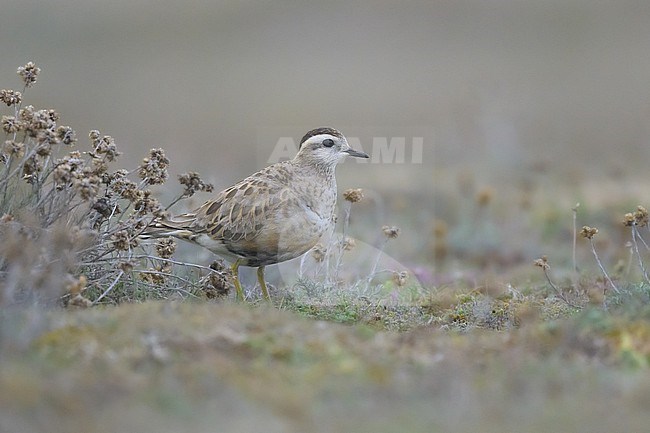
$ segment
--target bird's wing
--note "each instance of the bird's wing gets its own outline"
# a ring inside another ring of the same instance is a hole
[[[293,209],[292,203],[297,205],[297,196],[289,187],[290,173],[283,164],[276,164],[258,172],[218,194],[216,198],[209,200],[193,213],[187,215],[193,219],[190,229],[196,233],[202,232],[217,240],[223,240],[227,242],[236,242],[242,240],[251,240],[257,235],[265,223],[274,215],[282,209]]]

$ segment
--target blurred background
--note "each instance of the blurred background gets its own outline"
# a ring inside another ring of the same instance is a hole
[[[43,70],[36,86],[27,93],[27,102],[42,107],[54,107],[62,113],[61,123],[74,126],[82,144],[90,128],[112,135],[125,155],[122,164],[134,168],[151,147],[164,147],[171,160],[171,175],[196,170],[220,190],[267,164],[278,143],[287,136],[296,141],[311,127],[335,126],[371,154],[374,139],[404,138],[404,163],[386,153],[369,165],[349,161],[339,168],[339,188],[363,187],[372,201],[373,229],[389,222],[406,227],[404,253],[413,263],[430,260],[426,238],[441,220],[452,230],[462,224],[463,208],[456,200],[464,193],[497,203],[492,218],[515,215],[531,203],[532,194],[547,193],[539,204],[553,202],[565,211],[563,223],[570,227],[570,206],[581,200],[584,206],[626,199],[642,203],[647,194],[650,127],[650,3],[643,1],[595,2],[590,0],[546,1],[503,0],[304,2],[291,1],[115,0],[110,2],[71,0],[3,0],[0,17],[0,87],[20,87],[15,68],[33,59]],[[482,227],[490,249],[515,240],[503,233],[490,239],[489,229]],[[540,250],[526,251],[531,239],[523,239],[518,246],[527,260]],[[421,159],[412,158],[417,139],[422,143]],[[459,252],[463,241],[450,237]]]

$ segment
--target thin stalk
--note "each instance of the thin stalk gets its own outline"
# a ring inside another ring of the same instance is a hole
[[[334,280],[337,281],[338,279],[343,257],[344,249],[343,249],[350,218],[352,203],[347,200],[344,205],[344,219],[341,236],[338,242],[338,248],[336,262],[334,272]]]
[[[642,243],[646,249],[650,251],[650,247],[648,244],[641,235],[637,228],[636,232],[637,232],[638,239],[641,240]]]
[[[573,240],[572,251],[573,269],[576,277],[578,273],[577,261],[576,257],[577,243],[577,210],[580,204],[578,203],[572,208],[573,216]]]
[[[124,271],[120,270],[117,276],[108,288],[93,302],[93,305],[97,305],[98,302],[110,293],[117,284],[121,278],[124,274]]]
[[[543,267],[542,266],[543,272],[547,280],[550,285],[554,290],[559,298],[568,305],[574,308],[579,308],[578,306],[569,301],[559,287],[556,286],[549,276],[547,268]]]
[[[620,291],[617,287],[613,282],[606,271],[600,260],[596,251],[594,243],[592,238],[589,238],[589,240],[591,247],[592,252],[599,267],[601,271],[605,277],[616,293],[620,293]]]
[[[366,288],[368,288],[372,280],[376,274],[377,273],[376,271],[380,261],[381,257],[386,246],[389,240],[388,238],[385,238],[380,248],[374,263],[371,269],[371,271],[367,279]]]
[[[188,198],[190,196],[185,196],[185,194],[181,194],[181,195],[176,198],[177,199],[172,200],[172,202],[166,206],[164,210],[167,211],[174,205],[184,198]]]
[[[639,250],[637,239],[640,235],[637,230],[637,226],[632,224],[632,239],[634,251],[637,257],[640,269],[641,269],[643,276],[646,282],[650,283],[650,279],[649,278],[642,259]]]

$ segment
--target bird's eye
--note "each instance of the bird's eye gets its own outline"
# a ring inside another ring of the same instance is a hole
[[[330,148],[329,147],[335,146],[334,145],[334,141],[331,139],[326,139],[322,142],[323,146]]]

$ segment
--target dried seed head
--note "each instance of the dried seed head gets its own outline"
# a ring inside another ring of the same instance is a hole
[[[647,209],[643,206],[639,205],[634,213],[627,213],[624,215],[623,224],[626,226],[636,226],[643,227],[648,225],[649,221],[649,214]]]
[[[342,243],[342,247],[344,251],[349,251],[355,248],[356,246],[356,240],[353,238],[347,236],[341,241]]]
[[[17,73],[22,79],[26,87],[31,87],[37,80],[37,78],[41,71],[41,69],[37,67],[34,63],[30,61],[26,65],[22,66],[17,69]]]
[[[132,271],[135,266],[135,265],[133,262],[129,261],[123,261],[119,263],[118,264],[118,268],[122,271],[126,273]]]
[[[117,149],[114,139],[110,136],[107,135],[100,138],[99,131],[93,130],[90,134],[94,149],[90,153],[91,157],[99,159],[104,159],[109,162],[114,161],[121,153]]]
[[[74,130],[69,126],[59,126],[56,130],[56,136],[63,144],[70,145],[77,141]]]
[[[395,226],[382,226],[382,231],[385,237],[389,239],[394,239],[398,237],[400,233],[400,228]]]
[[[151,284],[158,285],[165,283],[165,274],[169,274],[171,271],[171,264],[160,264],[162,265],[157,265],[147,271],[139,275],[142,280]]]
[[[205,183],[196,172],[187,172],[189,173],[182,174],[178,176],[179,183],[185,187],[185,191],[183,193],[183,197],[190,197],[194,195],[197,191],[212,192],[213,190],[213,185]]]
[[[315,261],[320,263],[321,262],[325,259],[327,251],[325,247],[320,243],[318,243],[312,248],[311,253],[312,257]]]
[[[51,122],[56,122],[60,119],[60,115],[59,114],[56,110],[52,109],[45,109],[43,110]]]
[[[583,226],[580,232],[580,235],[585,238],[590,239],[591,239],[599,232],[597,228],[593,228],[588,226]]]
[[[546,256],[542,256],[542,257],[533,261],[534,265],[539,267],[546,271],[550,269],[550,265],[548,263],[547,258]]]
[[[228,279],[228,274],[229,272],[224,265],[223,261],[215,260],[209,267],[214,271],[209,274],[202,288],[207,298],[210,299],[221,298],[227,296],[230,290],[230,285]]]
[[[25,145],[24,143],[11,140],[7,140],[4,144],[4,152],[13,157],[20,158],[24,157],[25,151]]]
[[[223,260],[219,259],[217,259],[212,262],[209,267],[213,270],[218,272],[222,272],[226,271],[226,267]]]
[[[127,230],[122,230],[113,234],[110,239],[115,249],[121,251],[127,251],[134,248],[138,245],[138,239],[131,236]]]
[[[21,92],[12,90],[2,89],[0,92],[0,101],[8,106],[19,105],[22,101],[22,96]]]
[[[398,271],[400,272],[395,271],[392,276],[393,282],[399,287],[403,287],[406,283],[408,279],[409,276],[407,271]]]
[[[71,182],[72,178],[72,167],[66,163],[62,163],[57,165],[53,172],[53,178],[55,183],[62,186],[67,185]]]
[[[50,129],[46,129],[40,130],[36,133],[36,140],[39,145],[36,150],[39,156],[49,156],[51,153],[51,147],[58,143],[58,139],[54,131]]]
[[[624,225],[628,227],[633,226],[636,224],[636,219],[634,214],[632,213],[626,213],[624,216],[623,221],[622,221]]]
[[[151,149],[150,152],[149,157],[144,158],[143,161],[138,170],[138,176],[146,182],[146,183],[151,185],[164,183],[168,177],[167,167],[169,164],[169,160],[165,155],[163,149],[157,148],[159,149]]]
[[[151,190],[138,190],[138,199],[134,203],[134,207],[136,211],[139,215],[151,214],[157,217],[161,217],[165,216],[165,212],[163,208],[159,202],[156,198],[151,196]]]
[[[128,171],[125,169],[118,169],[110,175],[110,179],[108,179],[112,182],[118,179],[122,179],[127,177],[125,176],[128,176]]]
[[[14,116],[3,115],[1,119],[1,123],[3,131],[7,134],[13,134],[19,132],[23,127],[23,123]]]
[[[25,121],[27,130],[30,131],[32,136],[36,136],[39,130],[48,129],[54,129],[56,126],[56,121],[59,117],[55,110],[48,109],[43,109],[41,110],[24,112],[23,120]]]
[[[172,257],[175,251],[177,245],[173,238],[169,237],[165,238],[159,240],[155,246],[158,257],[164,258],[168,259]]]
[[[66,289],[68,293],[72,295],[76,295],[81,293],[86,290],[87,278],[83,275],[82,275],[77,279],[73,280],[71,283],[67,285]]]
[[[31,120],[34,114],[35,108],[31,105],[27,105],[19,110],[19,118],[23,121],[27,122],[31,122]]]
[[[634,215],[637,226],[641,227],[648,226],[649,216],[648,210],[644,207],[640,205],[638,205]]]
[[[102,183],[104,183],[104,176],[108,170],[109,167],[107,163],[100,159],[96,158],[91,158],[91,164],[90,173],[102,178]]]
[[[483,187],[476,195],[476,200],[477,204],[481,207],[486,207],[492,200],[495,194],[494,188],[488,187]]]
[[[91,301],[80,294],[75,294],[68,300],[67,305],[68,307],[87,308],[91,307],[93,305],[92,301]]]
[[[101,179],[97,176],[93,175],[87,175],[89,176],[76,177],[73,182],[75,189],[80,195],[84,201],[88,201],[95,198],[98,192],[99,187]]]
[[[347,189],[343,194],[344,199],[352,203],[356,203],[361,201],[364,197],[362,188],[357,188],[355,189]]]
[[[118,171],[119,172],[114,173],[115,177],[111,184],[110,188],[122,198],[134,202],[141,198],[141,192],[138,188],[136,183],[132,181],[125,177],[121,176],[122,173]]]
[[[38,175],[43,169],[42,162],[34,155],[26,160],[23,166],[23,170],[24,178],[27,182],[31,184],[35,182]]]
[[[66,163],[70,165],[74,171],[78,171],[82,168],[84,164],[84,160],[83,160],[80,152],[75,150],[70,152],[62,160],[56,161]]]

